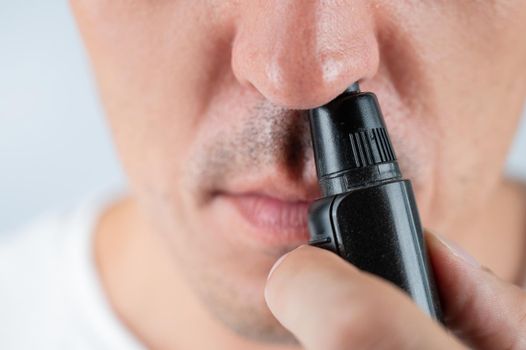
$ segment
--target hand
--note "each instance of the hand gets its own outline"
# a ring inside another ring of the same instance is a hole
[[[359,270],[331,252],[309,246],[302,246],[287,254],[275,264],[269,276],[265,292],[265,298],[270,309],[278,320],[293,333],[306,350],[383,349],[466,349],[466,345],[479,349],[526,349],[526,294],[515,286],[502,281],[456,248],[452,248],[432,234],[427,234],[427,244],[436,279],[440,292],[445,321],[451,332],[429,318],[398,288],[377,277]]]

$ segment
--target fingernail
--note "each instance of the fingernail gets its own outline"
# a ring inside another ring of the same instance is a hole
[[[281,264],[284,259],[289,253],[290,252],[287,252],[278,259],[274,264],[270,270],[267,277],[267,281],[269,280],[272,274],[277,267]]]
[[[460,246],[456,243],[436,233],[432,233],[444,246],[450,250],[452,254],[466,262],[469,265],[473,267],[480,268],[481,266],[479,262],[476,259]]]

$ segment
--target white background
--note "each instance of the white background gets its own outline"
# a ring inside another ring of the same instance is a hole
[[[66,0],[0,0],[0,231],[9,229],[24,222],[45,210],[71,205],[92,193],[115,187],[123,187],[123,179],[109,137],[90,73],[88,64]]]
[[[44,210],[71,205],[91,193],[124,186],[124,180],[113,150],[95,91],[85,54],[65,0],[0,0],[0,232],[20,225]],[[521,134],[511,155],[507,171],[526,178],[526,122],[523,122]]]

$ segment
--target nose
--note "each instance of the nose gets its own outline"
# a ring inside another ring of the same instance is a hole
[[[237,30],[232,49],[232,68],[235,76],[240,83],[254,88],[267,99],[276,105],[291,109],[306,109],[321,105],[331,100],[355,81],[366,79],[374,75],[378,68],[379,51],[374,29],[373,17],[366,1],[362,0],[348,1],[334,0],[330,1],[318,0],[262,0],[260,1],[242,1],[241,15],[237,24]]]

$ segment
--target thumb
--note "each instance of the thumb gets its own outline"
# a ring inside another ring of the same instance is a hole
[[[431,261],[440,292],[442,305],[446,324],[458,336],[469,345],[479,349],[526,349],[526,297],[524,292],[516,286],[503,281],[481,266],[455,245],[431,234],[427,234],[427,242]]]
[[[287,254],[276,263],[270,273],[265,290],[265,298],[270,309],[283,326],[293,334],[305,349],[316,350],[369,349],[452,349],[463,349],[460,343],[451,337],[435,322],[428,317],[397,287],[377,277],[359,270],[335,254],[326,250],[309,246],[302,246]]]

